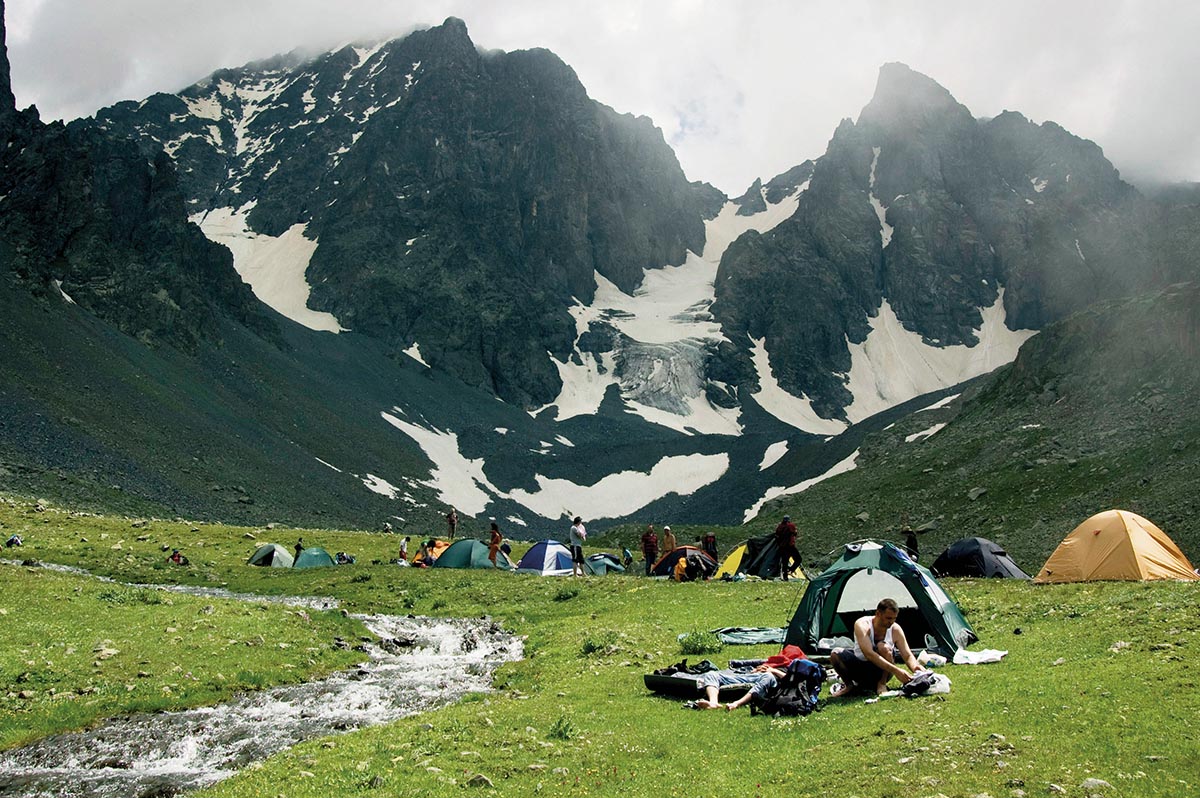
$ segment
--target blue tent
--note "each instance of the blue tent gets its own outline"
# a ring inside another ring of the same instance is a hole
[[[573,570],[570,550],[558,541],[550,540],[543,540],[532,546],[520,560],[517,565],[518,572],[527,573],[534,573],[547,576],[570,576]]]

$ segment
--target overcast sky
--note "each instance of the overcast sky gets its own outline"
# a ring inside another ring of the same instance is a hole
[[[1096,141],[1128,180],[1200,180],[1200,105],[1197,101],[1200,3],[1154,0],[978,3],[959,0],[831,0],[825,3],[796,0],[549,0],[124,0],[6,0],[13,87],[19,105],[37,104],[45,120],[86,116],[115,101],[180,89],[216,70],[304,46],[328,48],[353,40],[388,38],[456,16],[465,20],[473,40],[482,49],[550,48],[574,68],[591,96],[619,110],[651,116],[674,148],[689,178],[710,181],[731,195],[739,194],[757,177],[768,178],[822,152],[840,118],[855,118],[871,97],[878,67],[899,60],[937,80],[978,117],[1015,109],[1038,122],[1054,120],[1074,133]]]

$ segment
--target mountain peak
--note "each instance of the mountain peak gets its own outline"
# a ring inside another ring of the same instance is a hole
[[[967,108],[959,103],[947,90],[934,80],[902,63],[890,62],[881,66],[874,95],[860,116],[860,122],[890,125],[914,125],[932,116],[961,116],[968,120],[973,118]]]

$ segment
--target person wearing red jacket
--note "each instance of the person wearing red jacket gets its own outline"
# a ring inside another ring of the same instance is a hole
[[[646,565],[646,575],[649,576],[652,568],[658,557],[658,549],[659,543],[657,535],[652,524],[649,524],[646,529],[641,538],[642,549]]]
[[[797,530],[795,525],[791,522],[790,517],[785,515],[782,521],[776,528],[774,532],[778,549],[781,575],[782,581],[788,581],[790,572],[801,565],[801,558],[796,546],[797,538]]]

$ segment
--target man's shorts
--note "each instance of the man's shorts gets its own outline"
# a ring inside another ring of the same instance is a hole
[[[570,548],[573,563],[584,563],[584,557],[582,547],[575,545],[571,545]]]
[[[848,680],[855,687],[873,692],[884,674],[883,670],[868,660],[859,659],[855,654],[854,648],[842,648],[836,650]]]

